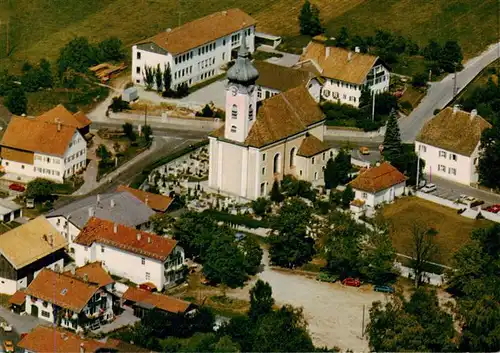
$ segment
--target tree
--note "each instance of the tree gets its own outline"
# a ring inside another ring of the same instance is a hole
[[[128,102],[123,100],[121,96],[117,96],[112,98],[112,102],[110,106],[107,108],[110,108],[114,113],[124,111],[122,110],[130,109],[130,106]]]
[[[263,216],[270,211],[271,204],[268,198],[262,197],[256,198],[258,199],[252,201],[251,204],[252,209],[257,216]]]
[[[332,161],[331,157],[327,163],[324,173],[325,181],[325,187],[328,189],[332,189],[336,188],[340,184],[344,184],[348,182],[349,178],[349,174],[352,168],[351,163],[351,157],[349,152],[342,148]]]
[[[424,48],[423,53],[425,59],[431,61],[438,61],[441,55],[442,49],[440,44],[433,40],[430,40],[427,46]]]
[[[233,341],[237,343],[240,347],[242,352],[251,352],[253,344],[253,336],[254,322],[252,322],[248,316],[239,315],[232,318],[229,322],[222,325],[217,332],[221,336],[227,335],[231,337]]]
[[[350,204],[350,202],[354,200],[355,194],[350,184],[348,184],[342,193],[342,204],[344,208],[348,208]]]
[[[110,158],[111,157],[111,153],[108,150],[104,144],[100,144],[96,150],[96,155],[102,160],[106,160]]]
[[[314,36],[323,32],[323,27],[322,27],[319,15],[319,9],[315,6],[310,4],[309,0],[305,0],[305,1],[302,7],[299,15],[300,31],[301,34],[306,35]]]
[[[123,132],[128,139],[133,142],[134,141],[136,140],[136,136],[137,137],[132,124],[128,123],[126,123],[122,125],[122,128]]]
[[[324,32],[324,28],[321,23],[320,14],[319,8],[315,5],[312,5],[311,10],[311,19],[309,27],[310,32],[309,35],[314,36],[320,34]]]
[[[150,221],[152,229],[155,234],[161,235],[165,235],[170,232],[174,224],[175,220],[173,217],[168,214],[161,214],[157,213],[150,217]]]
[[[240,352],[240,348],[238,344],[232,341],[230,337],[228,336],[222,336],[213,346],[213,352],[229,353],[233,352],[237,353]]]
[[[146,90],[151,90],[155,83],[155,72],[156,70],[152,67],[145,65],[144,68],[143,79],[146,86]]]
[[[284,196],[281,194],[279,184],[277,180],[275,179],[273,183],[272,188],[270,194],[270,200],[276,203],[280,203],[284,200]]]
[[[163,72],[163,84],[164,90],[168,92],[169,91],[171,90],[171,84],[172,80],[170,64],[166,64],[165,66],[165,70]]]
[[[212,218],[203,213],[191,212],[186,212],[181,215],[174,224],[174,231],[173,236],[180,244],[184,249],[187,257],[195,258],[199,257],[203,259],[205,256],[212,242],[214,235],[227,232],[228,230],[223,227],[218,227]]]
[[[426,227],[426,226],[420,223],[414,223],[412,226],[412,248],[411,253],[412,259],[411,261],[415,276],[415,286],[418,287],[422,279],[421,277],[426,263],[435,255],[437,248],[434,242],[434,237],[438,234],[435,229]]]
[[[273,229],[273,233],[269,239],[270,243],[269,253],[271,262],[279,266],[292,268],[309,262],[314,254],[314,240],[308,234],[308,227],[311,221],[311,208],[303,201],[297,198],[291,198],[285,202],[281,208],[279,213],[272,221],[271,228]]]
[[[387,123],[386,130],[383,143],[383,153],[384,159],[390,162],[400,157],[403,153],[403,149],[401,141],[400,131],[397,119],[395,114],[391,114],[389,118]]]
[[[484,130],[481,136],[481,148],[478,166],[479,182],[486,187],[495,188],[500,188],[500,128],[499,124],[494,124],[492,128]]]
[[[264,282],[260,278],[250,290],[250,308],[248,313],[248,317],[254,322],[255,322],[261,317],[273,311],[274,300],[272,296],[272,289],[268,282]]]
[[[111,37],[101,41],[98,45],[98,52],[99,58],[101,62],[108,61],[117,61],[121,60],[125,57],[124,53],[122,49],[122,42],[119,38],[115,37]]]
[[[424,72],[420,72],[420,73],[415,74],[412,79],[412,86],[418,88],[425,87],[427,86],[428,74]]]
[[[60,54],[57,62],[59,74],[61,75],[68,69],[72,69],[77,72],[86,72],[89,67],[97,63],[97,56],[96,49],[90,45],[87,38],[83,37],[77,37],[73,39],[60,50]]]
[[[330,189],[334,188],[334,185],[336,181],[336,177],[337,173],[336,172],[334,160],[331,157],[327,162],[324,172],[325,187],[326,189]]]
[[[4,104],[11,113],[15,115],[21,115],[27,113],[27,103],[28,103],[26,95],[23,89],[19,87],[16,87],[9,91],[6,97],[5,96]]]
[[[152,133],[153,135],[153,133],[152,129],[150,125],[144,125],[142,129],[142,133],[146,142],[151,142],[153,138]]]
[[[248,278],[245,267],[245,257],[238,247],[234,244],[234,238],[230,236],[222,236],[220,237],[215,237],[207,251],[203,267],[203,273],[207,279],[216,283],[221,283],[231,288],[242,287]]]
[[[336,46],[339,47],[344,48],[348,48],[350,45],[348,29],[345,26],[341,27],[341,28],[339,33],[335,40]]]
[[[263,255],[263,251],[258,243],[253,237],[247,236],[241,243],[241,250],[244,255],[245,271],[250,275],[255,275],[259,270],[261,263]]]
[[[162,92],[163,84],[163,75],[160,66],[160,64],[158,64],[156,69],[155,72],[155,79],[157,92],[161,93]]]
[[[42,202],[50,198],[55,191],[55,186],[54,182],[46,179],[41,178],[37,178],[27,183],[26,193],[25,197],[35,199],[33,200]]]
[[[440,55],[438,60],[441,67],[444,71],[449,72],[454,72],[455,70],[459,71],[462,67],[463,54],[460,46],[457,41],[447,41],[443,47]]]
[[[396,258],[396,253],[386,225],[381,226],[377,225],[374,230],[370,233],[366,243],[363,245],[363,256],[365,265],[361,271],[364,277],[369,278],[374,284],[385,284],[394,281],[397,277],[398,274],[394,266],[394,262]]]
[[[43,58],[42,58],[39,63],[40,75],[39,79],[40,87],[45,88],[49,88],[53,87],[53,79],[51,66],[49,61]]]
[[[485,295],[478,300],[473,302],[471,306],[467,310],[463,310],[462,319],[464,323],[462,329],[462,334],[460,338],[459,351],[496,352],[500,349],[500,302],[491,296]]]
[[[359,101],[359,105],[360,109],[365,108],[365,109],[369,108],[371,109],[373,101],[372,93],[371,89],[365,86],[363,86],[361,90],[361,93]]]

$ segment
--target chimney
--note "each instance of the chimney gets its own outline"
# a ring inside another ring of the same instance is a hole
[[[83,276],[83,281],[86,283],[88,283],[88,275],[86,272]]]
[[[459,109],[459,105],[454,105],[453,108],[453,114],[456,114],[457,113]]]
[[[138,233],[137,233],[136,237],[137,235],[137,240],[141,240],[141,235],[142,234]]]
[[[88,210],[88,214],[89,218],[93,217],[94,213],[94,209],[91,207],[89,207]]]
[[[61,130],[61,123],[59,119],[57,117],[55,121],[57,124],[57,131],[60,132]]]
[[[355,47],[355,52],[358,53],[362,52],[360,51],[360,47],[358,46]]]
[[[114,199],[111,199],[110,202],[110,207],[113,208],[114,208],[115,204],[115,203]]]
[[[83,341],[81,344],[80,342],[80,353],[85,353],[85,349]]]
[[[348,56],[347,60],[350,62],[352,59],[352,52],[350,51],[348,52]]]
[[[477,116],[477,112],[478,113],[476,109],[473,109],[470,113],[470,119],[471,121]]]
[[[326,46],[325,49],[325,56],[327,59],[330,55],[330,51],[332,49],[328,46]]]
[[[113,231],[116,235],[118,229],[118,225],[119,224],[115,223],[113,225]]]
[[[151,237],[149,235],[148,237],[148,243],[150,244],[152,241]]]

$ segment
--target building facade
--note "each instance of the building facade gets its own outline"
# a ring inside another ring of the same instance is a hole
[[[180,83],[186,83],[190,86],[218,75],[222,72],[220,67],[231,61],[238,48],[244,43],[250,52],[254,52],[255,20],[239,9],[228,9],[230,10],[215,13],[188,23],[173,29],[168,29],[164,32],[140,42],[132,47],[132,80],[135,84],[144,85],[144,76],[146,67],[165,69],[168,65],[171,71],[172,81],[172,88],[176,88]],[[246,41],[241,40],[245,35]]]

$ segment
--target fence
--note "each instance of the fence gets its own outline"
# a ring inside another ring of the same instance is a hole
[[[366,132],[360,129],[346,128],[339,127],[333,126],[329,126],[325,128],[324,137],[340,137],[363,138],[373,138],[380,137],[385,135],[385,126],[375,131]]]

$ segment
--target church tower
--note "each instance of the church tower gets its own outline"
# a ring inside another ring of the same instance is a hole
[[[244,142],[256,118],[257,110],[257,95],[255,83],[259,76],[258,72],[251,62],[249,53],[246,46],[246,38],[244,33],[235,63],[227,72],[228,83],[226,87],[226,108],[225,131],[224,135],[226,139],[242,143]]]

